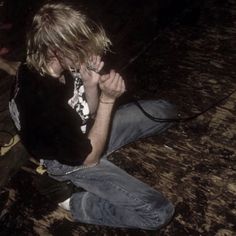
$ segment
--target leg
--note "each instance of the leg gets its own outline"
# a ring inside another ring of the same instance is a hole
[[[112,152],[123,146],[136,140],[142,138],[154,135],[160,134],[172,125],[174,123],[168,122],[157,122],[153,121],[144,115],[140,109],[133,103],[130,103],[123,106],[116,111],[112,124],[108,146],[104,156],[108,156]],[[177,113],[175,107],[169,103],[163,100],[141,100],[139,102],[144,109],[146,111],[152,115],[152,116],[164,119],[167,118],[175,118]]]
[[[159,228],[168,222],[172,217],[174,210],[172,205],[162,194],[145,184],[131,176],[105,159],[102,159],[99,165],[95,167],[77,171],[72,174],[64,175],[64,173],[73,170],[74,167],[63,165],[55,161],[45,161],[49,173],[62,176],[53,177],[62,180],[71,180],[76,186],[84,188],[85,192],[73,194],[70,202],[72,214],[80,222],[118,227],[140,228],[147,229],[155,229]],[[106,155],[120,147],[137,139],[161,133],[171,125],[170,123],[161,123],[155,122],[146,117],[134,104],[127,104],[117,111],[113,121],[110,138]],[[170,118],[175,117],[176,113],[174,108],[168,103],[164,101],[140,101],[144,109],[156,117],[165,118]]]
[[[70,202],[72,215],[80,222],[118,227],[150,229],[155,229],[159,228],[168,222],[172,217],[174,210],[172,205],[162,194],[145,184],[131,176],[124,171],[105,159],[102,159],[99,165],[95,167],[77,171],[72,174],[60,177],[64,180],[71,180],[76,186],[80,186],[87,191],[86,192],[74,193]],[[70,171],[72,167],[63,165],[63,168],[59,163],[57,170],[61,171],[64,167],[63,173],[66,169]],[[51,166],[48,160],[48,171],[50,172],[55,170],[55,163]]]

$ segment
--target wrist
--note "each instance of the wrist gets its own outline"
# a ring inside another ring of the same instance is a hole
[[[94,89],[96,88],[97,90],[98,84],[97,82],[86,81],[83,81],[83,84],[85,88]]]
[[[99,102],[100,100],[100,103],[105,104],[109,104],[113,105],[115,101],[107,101],[100,98]]]
[[[106,96],[103,94],[102,93],[99,99],[100,103],[109,104],[114,104],[115,102],[115,98],[110,97]]]

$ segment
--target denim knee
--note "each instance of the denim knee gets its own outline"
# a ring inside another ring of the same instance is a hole
[[[149,212],[144,215],[145,224],[142,228],[149,230],[156,230],[161,228],[169,223],[174,215],[175,209],[172,203],[169,202],[164,205],[160,207],[155,208],[155,207],[150,208]]]

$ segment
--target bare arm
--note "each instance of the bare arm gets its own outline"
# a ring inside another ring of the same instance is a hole
[[[125,91],[125,85],[122,77],[117,73],[111,70],[110,74],[102,76],[99,83],[101,90],[101,95],[94,124],[89,133],[88,136],[91,142],[92,147],[92,151],[87,157],[84,162],[85,165],[91,165],[97,163],[104,149],[107,138],[111,117],[111,115],[115,100]]]
[[[97,110],[98,106],[98,95],[99,97],[98,87],[97,85],[93,86],[86,86],[84,83],[85,89],[85,93],[86,99],[88,103],[89,108],[91,116],[94,117],[95,114]]]
[[[98,85],[100,77],[99,73],[103,67],[104,66],[104,62],[102,61],[100,56],[94,55],[93,57],[92,55],[89,61],[89,66],[85,64],[82,64],[80,69],[80,73],[85,87],[85,91],[86,99],[88,103],[91,115],[95,115],[98,105],[99,90]]]

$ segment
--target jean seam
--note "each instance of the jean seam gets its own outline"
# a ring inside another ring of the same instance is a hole
[[[129,192],[124,188],[123,188],[119,185],[115,184],[112,182],[108,180],[105,180],[104,183],[105,181],[109,184],[112,185],[112,186],[120,191],[121,191],[126,194],[126,195],[129,199],[136,200],[134,201],[139,202],[145,205],[146,204],[148,203],[143,200],[139,198],[138,198],[133,194]],[[149,206],[145,206],[146,210],[151,210],[148,208],[150,208]]]

